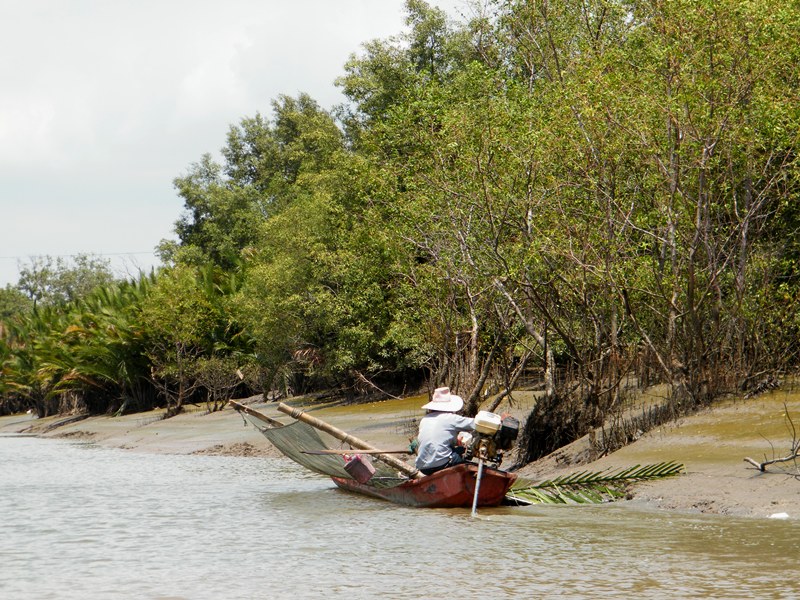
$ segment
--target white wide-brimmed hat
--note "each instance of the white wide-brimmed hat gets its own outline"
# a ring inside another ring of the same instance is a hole
[[[462,408],[464,403],[462,397],[450,393],[449,387],[442,387],[435,390],[431,401],[421,407],[421,409],[444,412],[458,412]]]

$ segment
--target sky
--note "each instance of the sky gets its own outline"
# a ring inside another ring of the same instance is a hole
[[[36,257],[61,257],[66,261],[76,254],[92,254],[106,259],[117,276],[134,276],[159,264],[154,249],[162,239],[175,239],[173,228],[184,206],[171,183],[207,152],[218,157],[230,126],[258,113],[271,117],[271,101],[281,95],[309,94],[326,110],[345,100],[334,83],[351,53],[360,53],[362,43],[404,31],[404,0],[0,0],[0,261],[0,288],[18,283],[20,266],[29,266]],[[467,12],[465,0],[428,0],[455,17]]]

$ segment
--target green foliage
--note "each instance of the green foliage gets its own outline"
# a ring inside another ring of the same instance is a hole
[[[441,83],[478,56],[470,44],[470,31],[454,28],[448,21],[445,13],[421,0],[407,0],[406,5],[408,31],[387,40],[373,40],[364,44],[361,56],[353,54],[344,67],[346,73],[336,81],[351,104],[342,108],[342,119],[351,142],[358,145],[363,135],[375,128],[380,128],[396,107],[402,109],[408,105],[410,95],[421,86]]]
[[[76,301],[86,296],[96,288],[110,284],[114,279],[109,267],[109,260],[85,254],[78,254],[70,262],[60,257],[55,258],[48,256],[31,259],[30,264],[21,266],[19,280],[16,288],[37,303],[52,304]]]
[[[199,163],[192,165],[189,175],[175,180],[175,185],[186,204],[187,213],[175,226],[180,242],[178,247],[162,241],[161,254],[166,261],[200,266],[210,261],[225,268],[233,268],[239,261],[241,251],[256,242],[253,224],[259,220],[257,196],[253,191],[223,182],[220,172],[221,167],[213,162],[210,155],[205,155]]]
[[[218,333],[221,317],[218,308],[206,294],[205,283],[194,270],[188,267],[179,266],[171,270],[166,270],[159,274],[155,285],[143,302],[141,308],[141,319],[148,336],[155,345],[169,347],[180,344],[189,347],[199,352],[210,349],[214,338]]]
[[[174,184],[186,207],[185,215],[176,225],[179,247],[162,242],[162,255],[170,260],[200,267],[209,261],[225,269],[236,268],[244,254],[259,243],[258,235],[262,222],[291,203],[302,188],[304,178],[328,169],[343,146],[343,137],[329,114],[321,109],[309,96],[302,94],[296,100],[285,95],[273,104],[273,119],[271,123],[259,115],[242,119],[238,127],[230,127],[227,145],[221,150],[226,163],[219,165],[207,154],[183,177],[176,178]]]
[[[97,288],[80,301],[35,307],[30,313],[17,315],[6,322],[0,334],[0,344],[3,374],[0,398],[7,409],[32,408],[41,416],[68,410],[88,410],[99,412],[128,401],[143,408],[147,399],[147,366],[141,343],[141,329],[137,320],[138,306],[148,289],[148,280],[143,277],[138,282],[116,283]]]
[[[354,182],[365,180],[356,163],[346,160],[339,165],[343,173],[313,177],[313,188],[262,224],[263,242],[249,265],[243,288],[233,302],[238,316],[256,341],[259,355],[267,366],[276,373],[292,363],[300,375],[320,383],[351,379],[363,372],[393,371],[406,362],[409,345],[389,336],[392,318],[391,249],[386,247],[380,229],[366,217],[368,210],[357,196]]]
[[[33,306],[33,300],[17,288],[7,284],[5,288],[0,289],[0,323],[16,315],[29,313]]]
[[[138,279],[99,289],[73,308],[74,324],[65,330],[64,341],[70,345],[72,365],[62,387],[79,391],[87,408],[93,413],[111,410],[138,410],[151,408],[154,403],[153,392],[149,379],[149,363],[147,359],[144,332],[141,320],[141,306],[151,289],[154,281],[152,277],[142,276]]]
[[[184,403],[195,398],[203,387],[210,396],[220,395],[224,376],[222,365],[226,368],[228,377],[234,375],[242,357],[250,351],[249,341],[229,309],[229,299],[237,292],[240,281],[237,276],[227,276],[212,264],[200,270],[182,264],[172,268],[162,270],[140,306],[140,317],[146,345],[145,352],[150,364],[150,375],[168,409],[167,414],[171,416],[181,411]]]

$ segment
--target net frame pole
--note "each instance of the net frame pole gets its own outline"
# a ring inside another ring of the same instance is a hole
[[[276,407],[279,411],[322,431],[327,433],[337,439],[358,449],[373,452],[377,451],[379,453],[373,454],[375,458],[396,469],[411,478],[420,478],[425,476],[415,468],[411,467],[406,463],[392,456],[382,453],[376,448],[366,442],[347,433],[317,418],[307,414],[303,410],[292,407],[283,403],[279,402]]]

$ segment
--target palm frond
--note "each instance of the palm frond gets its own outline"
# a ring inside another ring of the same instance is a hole
[[[639,465],[615,471],[582,471],[535,483],[529,480],[519,479],[506,495],[509,500],[523,503],[546,504],[597,504],[615,500],[625,496],[625,486],[631,483],[652,480],[676,475],[684,471],[684,465],[670,461],[643,466]]]

